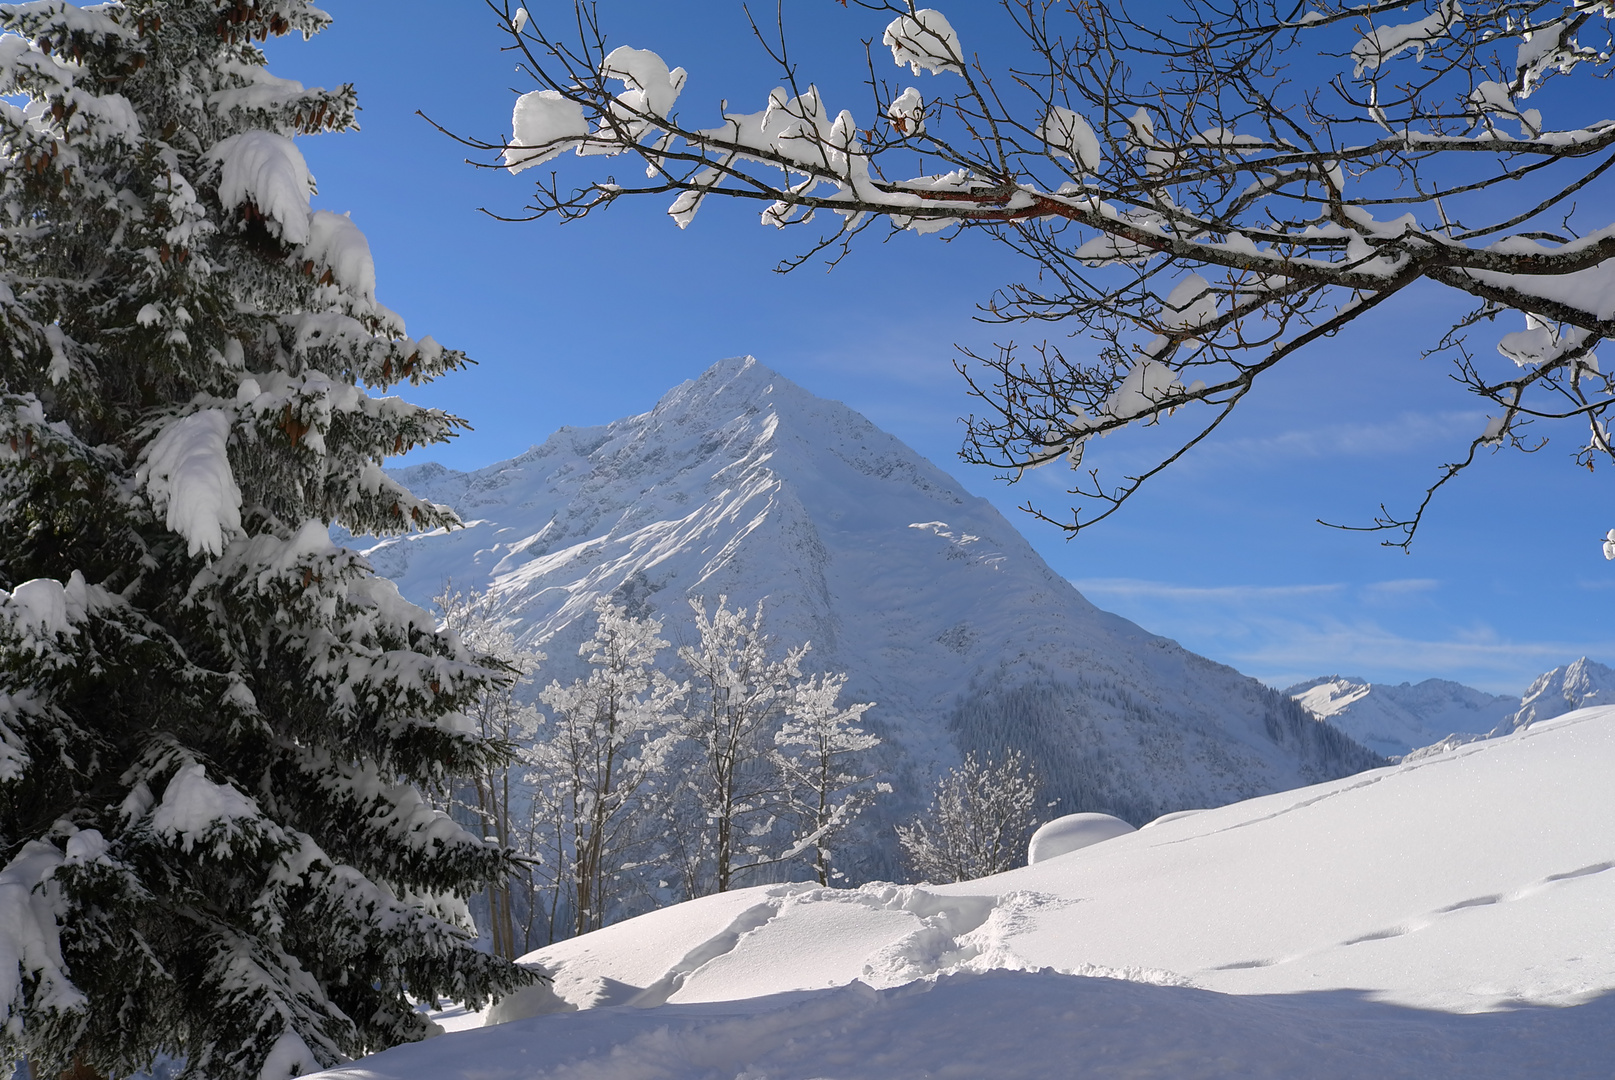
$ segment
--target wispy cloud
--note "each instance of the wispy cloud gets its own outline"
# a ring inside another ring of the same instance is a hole
[[[1371,457],[1402,453],[1436,444],[1467,445],[1467,440],[1481,433],[1486,421],[1481,411],[1452,411],[1444,412],[1405,412],[1379,423],[1327,424],[1279,432],[1271,435],[1231,439],[1210,444],[1201,452],[1205,461],[1227,459],[1269,461],[1280,459],[1335,457]]]
[[[1304,462],[1416,458],[1431,465],[1460,453],[1485,426],[1485,414],[1479,411],[1405,412],[1380,422],[1329,424],[1280,431],[1266,435],[1206,440],[1172,467],[1180,474],[1228,476],[1267,472]],[[1153,427],[1132,426],[1111,440],[1089,442],[1082,468],[1098,467],[1109,483],[1156,467],[1190,432],[1176,417]],[[1019,494],[1041,504],[1044,510],[1057,511],[1073,483],[1091,484],[1085,473],[1076,477],[1065,463],[1057,461],[1023,475]]]
[[[1417,681],[1431,677],[1449,678],[1493,692],[1517,694],[1539,673],[1585,654],[1610,655],[1615,642],[1523,641],[1502,638],[1491,631],[1471,631],[1436,640],[1395,633],[1373,622],[1341,622],[1325,618],[1313,624],[1297,620],[1278,620],[1266,628],[1261,640],[1231,651],[1228,661],[1274,686],[1285,686],[1316,675],[1337,673],[1364,676],[1382,681]]]
[[[1379,601],[1431,592],[1439,588],[1441,584],[1439,580],[1427,578],[1407,578],[1368,583],[1359,587],[1359,593],[1365,600]]]
[[[1207,586],[1127,578],[1093,578],[1072,582],[1095,602],[1203,654],[1281,688],[1323,674],[1344,674],[1385,682],[1418,681],[1432,677],[1448,678],[1492,692],[1516,694],[1541,672],[1585,654],[1598,658],[1615,656],[1615,640],[1524,640],[1513,638],[1482,622],[1460,627],[1430,627],[1428,632],[1386,626],[1386,606],[1440,589],[1441,581],[1427,578],[1396,579],[1353,585],[1337,583]]]
[[[1272,586],[1229,585],[1225,586],[1189,586],[1163,582],[1128,578],[1090,578],[1071,581],[1078,590],[1091,598],[1095,596],[1136,598],[1143,597],[1184,601],[1214,601],[1244,603],[1339,593],[1347,587],[1340,584],[1311,584]]]

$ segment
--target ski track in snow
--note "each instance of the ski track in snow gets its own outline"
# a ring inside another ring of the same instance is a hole
[[[1388,940],[1429,928],[1443,917],[1470,910],[1527,899],[1551,887],[1605,872],[1615,867],[1615,859],[1561,873],[1552,874],[1510,892],[1501,894],[1494,893],[1463,900],[1434,909],[1427,914],[1387,928],[1373,931],[1348,938],[1328,947],[1328,949],[1348,947],[1365,943]],[[1214,971],[1250,970],[1306,960],[1327,950],[1322,949],[1276,959],[1258,959],[1218,965],[1210,969]]]
[[[1484,741],[1457,747],[1442,754],[1419,758],[1405,763],[1395,770],[1375,770],[1352,782],[1334,785],[1318,794],[1301,800],[1267,814],[1240,821],[1219,829],[1214,832],[1230,832],[1262,824],[1371,787],[1393,777],[1404,776],[1415,770],[1453,765],[1468,756],[1484,749]],[[1520,737],[1529,738],[1556,725],[1556,720],[1542,721],[1520,731]],[[1185,837],[1177,840],[1166,840],[1165,844],[1178,843],[1198,837]],[[1570,718],[1570,724],[1582,722],[1582,718]]]

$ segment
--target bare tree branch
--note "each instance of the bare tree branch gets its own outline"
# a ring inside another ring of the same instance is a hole
[[[966,352],[958,365],[983,412],[970,419],[963,456],[1013,476],[1064,457],[1076,468],[1093,436],[1173,418],[1186,431],[1153,467],[1112,485],[1090,468],[1069,490],[1102,510],[1054,522],[1073,533],[1113,513],[1130,494],[1208,436],[1274,364],[1352,323],[1391,296],[1428,283],[1476,298],[1482,316],[1458,322],[1435,350],[1460,349],[1456,381],[1487,400],[1505,403],[1502,428],[1477,438],[1406,519],[1385,512],[1372,528],[1400,530],[1406,548],[1435,492],[1474,461],[1480,445],[1521,446],[1515,427],[1535,419],[1574,419],[1590,427],[1578,461],[1610,453],[1603,417],[1615,399],[1590,350],[1615,329],[1615,228],[1608,213],[1615,120],[1590,112],[1611,99],[1605,92],[1559,102],[1565,126],[1552,127],[1530,102],[1545,82],[1606,78],[1615,48],[1604,4],[1590,0],[1408,0],[1385,3],[1279,0],[1182,0],[1178,5],[1002,0],[998,17],[1022,58],[994,67],[969,50],[942,13],[888,0],[853,0],[850,7],[874,14],[864,86],[874,117],[832,111],[822,82],[805,78],[789,52],[783,5],[767,26],[747,13],[753,35],[778,68],[781,85],[743,110],[690,120],[677,107],[685,73],[649,51],[609,46],[595,5],[579,2],[564,30],[517,19],[507,0],[488,0],[536,88],[518,97],[509,139],[461,139],[488,167],[522,171],[564,155],[615,159],[606,175],[581,163],[582,185],[568,189],[554,172],[535,184],[523,218],[582,219],[625,197],[671,195],[670,217],[684,228],[710,198],[759,204],[763,224],[823,229],[779,268],[787,272],[822,256],[834,266],[877,220],[898,231],[979,230],[1024,258],[1034,274],[1001,287],[980,310],[985,322],[1051,323],[1087,347],[1042,345],[1036,369],[1018,364],[1012,347],[989,359]],[[1461,346],[1463,335],[1509,310],[1524,315],[1525,329],[1505,334],[1486,366]],[[904,79],[877,77],[876,49],[889,49]],[[1512,361],[1513,377],[1487,373]]]

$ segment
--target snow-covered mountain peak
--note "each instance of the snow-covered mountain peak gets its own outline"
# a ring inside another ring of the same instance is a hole
[[[1615,670],[1584,656],[1568,664],[1553,669],[1534,680],[1521,699],[1518,711],[1499,729],[1506,732],[1526,727],[1535,722],[1552,718],[1577,709],[1615,703]]]
[[[1315,715],[1322,717],[1333,717],[1371,692],[1372,684],[1357,676],[1326,675],[1289,687],[1285,692]]]
[[[1428,679],[1416,684],[1374,684],[1362,679],[1334,675],[1320,677],[1289,687],[1284,692],[1315,717],[1328,720],[1377,753],[1395,757],[1445,740],[1450,736],[1476,736],[1491,730],[1518,705],[1516,700],[1506,695],[1492,695],[1449,680]]]
[[[776,620],[806,628],[817,649],[831,647],[843,631],[817,572],[829,538],[873,563],[924,564],[939,555],[989,573],[1011,558],[1035,570],[1036,588],[1091,611],[1091,606],[1050,571],[991,505],[964,492],[954,480],[843,404],[818,398],[750,358],[728,359],[666,393],[651,411],[598,427],[564,428],[517,458],[466,474],[431,463],[402,470],[397,475],[421,495],[454,506],[469,527],[452,535],[391,540],[370,550],[371,558],[415,600],[429,599],[447,579],[511,597],[510,614],[529,643],[546,640],[578,620],[598,593],[661,587],[676,576],[685,594],[755,599],[767,595]],[[548,588],[519,602],[535,583],[564,572],[575,579],[563,596]],[[981,636],[962,627],[948,637],[948,649]]]
[[[1503,735],[1578,709],[1615,703],[1615,669],[1583,657],[1538,676],[1521,698],[1490,694],[1449,680],[1429,679],[1417,684],[1371,684],[1365,680],[1331,675],[1307,680],[1283,691],[1314,716],[1329,720],[1367,747],[1387,756],[1437,753],[1491,736]]]
[[[676,643],[691,640],[689,597],[766,605],[765,628],[782,642],[812,641],[811,665],[848,674],[846,699],[879,703],[865,719],[880,736],[896,791],[885,813],[907,815],[925,798],[934,777],[970,750],[995,756],[1018,748],[1041,769],[1058,813],[1101,809],[1140,823],[1165,811],[1219,804],[1365,768],[1378,760],[1262,685],[1093,606],[1048,566],[993,506],[842,403],[822,400],[750,358],[726,360],[668,392],[646,413],[590,428],[564,428],[517,458],[467,473],[421,464],[397,474],[418,494],[456,508],[468,526],[455,532],[387,539],[367,550],[374,564],[416,602],[428,602],[445,584],[487,590],[518,638],[549,653],[540,680],[568,679],[596,597],[605,595],[667,619],[665,635]]]

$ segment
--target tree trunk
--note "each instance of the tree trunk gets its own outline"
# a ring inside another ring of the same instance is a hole
[[[58,1074],[58,1080],[106,1080],[105,1076],[97,1070],[85,1063],[81,1055],[75,1054],[72,1063],[69,1067]]]

